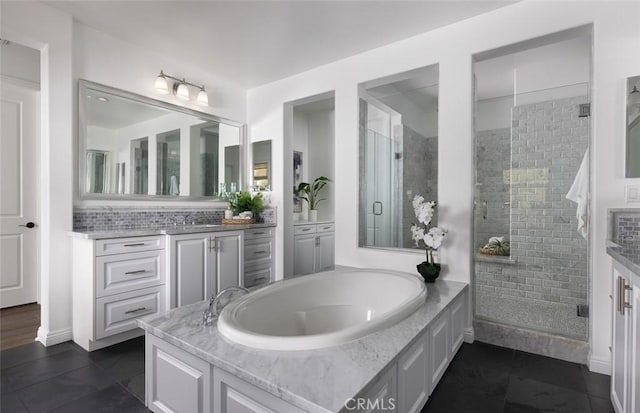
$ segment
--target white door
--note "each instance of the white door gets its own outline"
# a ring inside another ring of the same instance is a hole
[[[225,232],[216,234],[215,238],[216,246],[215,252],[216,270],[216,291],[212,292],[216,294],[229,287],[234,286],[239,286],[243,284],[243,263],[242,250],[243,242],[242,240],[243,232]]]
[[[171,249],[170,266],[172,290],[171,307],[179,307],[203,300],[210,295],[207,275],[210,270],[210,253],[212,242],[212,234],[196,234],[194,235],[180,235],[171,237]]]
[[[298,235],[294,237],[294,276],[315,273],[316,235],[314,234],[310,234],[308,235]]]
[[[25,87],[10,84],[3,80],[0,90],[0,214],[0,308],[35,302],[38,300],[38,245],[37,206],[38,182],[37,178],[39,145],[39,92]]]
[[[335,237],[333,232],[329,233],[321,233],[317,235],[317,249],[316,254],[317,264],[315,268],[317,272],[330,270],[334,269],[334,265]]]

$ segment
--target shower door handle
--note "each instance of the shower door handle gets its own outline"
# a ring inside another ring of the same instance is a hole
[[[383,203],[379,201],[375,201],[372,206],[373,210],[373,215],[382,215],[383,213]],[[377,212],[377,206],[379,206],[379,212]]]

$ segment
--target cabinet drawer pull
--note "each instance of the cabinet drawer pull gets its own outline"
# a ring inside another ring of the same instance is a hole
[[[146,270],[138,270],[134,271],[130,271],[124,273],[127,275],[131,275],[145,273],[148,271]]]
[[[147,245],[144,243],[132,243],[130,244],[124,244],[124,247],[130,247],[143,246]]]
[[[332,229],[331,228],[330,226],[329,226],[321,228],[324,230]]]
[[[264,250],[258,250],[260,251],[255,251],[254,254],[264,254],[267,252]]]
[[[266,233],[264,232],[254,232],[253,235],[263,235]]]
[[[310,231],[310,229],[308,228],[300,230],[304,232]]]
[[[263,281],[267,278],[265,277],[258,277],[260,278],[256,278],[255,277],[254,282],[258,282]]]
[[[148,309],[145,307],[141,307],[131,310],[125,311],[125,314],[137,313],[138,312],[143,311]]]

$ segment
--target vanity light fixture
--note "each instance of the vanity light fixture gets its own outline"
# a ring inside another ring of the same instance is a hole
[[[208,106],[208,96],[204,86],[202,86],[189,82],[184,78],[181,79],[167,74],[165,74],[162,69],[155,81],[155,87],[157,92],[163,94],[169,94],[171,90],[174,95],[178,98],[186,101],[191,99],[189,88],[191,86],[199,89],[199,91],[196,99],[198,103],[204,106]],[[174,82],[170,90],[169,86],[168,79],[174,81]]]

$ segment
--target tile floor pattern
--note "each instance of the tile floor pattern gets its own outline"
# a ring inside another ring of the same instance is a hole
[[[610,387],[609,376],[589,372],[586,366],[513,350],[475,342],[472,346],[465,343],[457,354],[423,409],[421,413],[586,413],[609,413],[614,411],[609,399]]]
[[[421,413],[598,413],[613,412],[609,397],[609,377],[589,372],[585,366],[480,343],[463,345]],[[70,413],[75,412],[126,412],[148,412],[142,401],[144,397],[144,338],[138,338],[90,354],[70,342],[46,348],[36,342],[0,352],[1,382],[1,413],[44,412]]]

